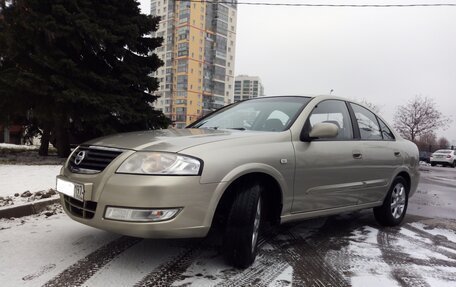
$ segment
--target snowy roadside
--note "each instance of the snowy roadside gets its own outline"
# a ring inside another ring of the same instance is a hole
[[[55,178],[59,173],[62,165],[41,165],[37,166],[21,165],[0,165],[0,206],[19,205],[42,199],[57,197],[55,190]]]
[[[0,164],[17,165],[61,165],[65,160],[64,158],[60,158],[57,156],[56,149],[51,147],[49,149],[49,156],[42,156],[38,155],[39,146],[33,145],[19,145],[0,143]]]
[[[0,149],[4,149],[19,150],[38,150],[39,148],[39,146],[31,145],[18,145],[14,144],[0,143]]]
[[[45,213],[12,220],[0,219],[0,252],[5,260],[0,260],[0,281],[5,286],[200,286],[343,286],[364,287],[403,286],[453,287],[456,280],[456,220],[409,218],[401,227],[381,228],[376,225],[370,212],[346,214],[334,217],[310,220],[297,224],[285,226],[261,238],[258,257],[254,264],[245,270],[235,269],[224,262],[216,238],[171,240],[167,239],[141,239],[121,236],[86,226],[73,221],[58,210],[54,215],[48,217]]]

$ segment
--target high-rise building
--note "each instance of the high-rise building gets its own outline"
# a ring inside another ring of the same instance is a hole
[[[237,8],[235,0],[229,1],[223,0],[221,4],[216,0],[210,2],[162,0],[151,0],[151,14],[162,18],[158,29],[153,36],[163,37],[164,43],[156,52],[165,64],[153,75],[160,80],[160,86],[156,94],[160,96],[154,107],[160,110],[174,122],[177,128],[182,128],[206,114],[225,105],[233,102],[236,29]]]
[[[264,88],[259,77],[255,76],[240,75],[235,78],[234,101],[236,102],[252,98],[258,97],[264,95]]]

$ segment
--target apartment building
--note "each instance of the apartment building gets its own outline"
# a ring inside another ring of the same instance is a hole
[[[264,88],[260,78],[256,76],[240,75],[235,77],[235,81],[234,98],[234,102],[236,102],[257,97],[264,95]]]
[[[163,66],[153,75],[159,79],[161,85],[155,95],[160,96],[155,105],[156,109],[162,110],[165,115],[171,119],[177,128],[182,128],[208,113],[234,101],[234,73],[237,11],[236,1],[222,1],[202,2],[163,0],[151,0],[151,14],[161,17],[160,25],[154,36],[163,37],[164,41],[162,46],[155,51],[164,62]]]

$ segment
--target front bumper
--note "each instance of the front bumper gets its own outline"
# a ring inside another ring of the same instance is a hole
[[[62,179],[82,184],[85,188],[84,201],[84,213],[75,212],[68,202],[69,197],[61,195],[61,201],[66,213],[74,220],[93,227],[125,235],[144,238],[181,238],[202,237],[206,236],[210,228],[219,197],[216,192],[223,184],[213,183],[201,185],[199,176],[154,176],[115,174],[105,176],[106,180],[101,180],[96,177],[85,176],[71,173],[66,169],[64,175],[58,176]],[[170,220],[158,222],[132,222],[111,220],[104,217],[107,206],[131,208],[181,208],[180,212]]]

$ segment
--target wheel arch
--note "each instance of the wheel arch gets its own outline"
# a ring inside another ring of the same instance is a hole
[[[411,177],[408,172],[404,171],[402,171],[398,173],[394,178],[399,177],[399,176],[403,178],[404,178],[405,182],[406,180],[407,186],[407,193],[409,193],[411,188]]]
[[[222,193],[216,207],[212,221],[212,225],[217,227],[224,226],[229,209],[237,193],[244,185],[254,183],[256,182],[260,184],[262,188],[262,193],[263,205],[265,213],[265,219],[274,224],[279,223],[282,211],[284,194],[283,189],[283,182],[268,171],[255,169],[253,170],[247,170],[232,177],[229,181]]]

